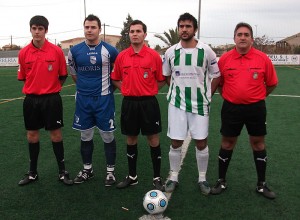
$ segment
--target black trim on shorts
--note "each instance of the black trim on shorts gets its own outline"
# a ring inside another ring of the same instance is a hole
[[[155,96],[124,96],[124,99],[127,100],[138,100],[136,101],[143,100],[149,100],[155,98]]]
[[[41,95],[33,94],[26,94],[27,97],[34,97],[32,98],[37,97],[44,97],[56,95],[61,93],[58,92],[56,93],[42,94]]]

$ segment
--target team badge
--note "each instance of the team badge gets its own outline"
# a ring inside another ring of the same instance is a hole
[[[92,64],[96,64],[96,56],[90,56],[90,61]]]
[[[148,78],[148,72],[144,72],[144,77],[145,79]]]
[[[253,79],[257,80],[256,79],[258,78],[258,74],[259,73],[255,72],[253,74]]]
[[[52,64],[49,64],[48,67],[48,71],[52,71],[53,69],[53,68]]]

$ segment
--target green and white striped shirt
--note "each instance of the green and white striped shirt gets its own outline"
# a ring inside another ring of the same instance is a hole
[[[171,76],[170,87],[167,96],[168,102],[176,107],[188,112],[195,113],[201,115],[208,115],[211,98],[211,80],[220,76],[219,69],[217,63],[216,55],[210,47],[199,41],[195,48],[183,48],[180,41],[178,44],[174,45],[167,50],[164,56],[163,69],[163,74],[166,76]]]

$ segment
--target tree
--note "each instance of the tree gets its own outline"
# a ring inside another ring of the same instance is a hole
[[[164,35],[165,36],[158,35],[160,34],[155,34],[154,36],[158,38],[164,42],[167,46],[168,47],[169,47],[179,42],[180,40],[178,33],[178,32],[177,28],[173,29],[169,29],[169,33],[168,34],[165,30]]]
[[[121,38],[117,44],[116,43],[116,48],[120,51],[121,51],[129,47],[130,46],[129,31],[129,27],[132,21],[134,20],[132,18],[129,13],[128,15],[125,22],[123,22],[124,27],[123,28],[121,32]]]
[[[254,39],[254,43],[253,45],[256,49],[260,50],[265,53],[268,53],[273,52],[275,43],[274,40],[268,38],[268,36],[264,35],[261,37],[257,37]]]
[[[162,49],[160,45],[156,44],[158,45],[155,45],[154,50],[159,51]]]

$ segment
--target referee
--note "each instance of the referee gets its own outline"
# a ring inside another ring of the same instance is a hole
[[[53,149],[58,165],[59,172],[58,177],[60,181],[67,185],[72,185],[73,181],[69,177],[69,173],[65,170],[64,155],[64,149],[61,128],[63,125],[63,109],[61,97],[59,93],[67,77],[66,61],[62,50],[57,46],[52,44],[46,40],[45,36],[48,31],[48,20],[43,16],[38,15],[31,18],[30,23],[30,31],[32,35],[32,42],[20,51],[18,59],[19,63],[18,78],[19,81],[24,81],[23,92],[26,96],[23,103],[23,111],[25,127],[27,131],[27,137],[29,150],[30,162],[29,171],[19,183],[22,186],[38,180],[37,163],[40,149],[39,134],[39,129],[44,128],[50,132],[50,138],[52,142]]]
[[[222,55],[218,63],[221,74],[221,81],[219,90],[224,100],[221,112],[221,128],[222,140],[218,158],[219,158],[219,178],[216,184],[211,190],[211,194],[220,194],[227,188],[226,177],[227,170],[232,156],[233,150],[237,142],[238,137],[244,125],[246,126],[248,132],[250,145],[251,145],[257,173],[257,181],[256,192],[269,199],[275,199],[275,193],[268,188],[265,178],[267,163],[267,155],[265,143],[266,127],[266,109],[265,98],[274,90],[278,83],[277,76],[273,65],[270,59],[262,52],[252,47],[253,41],[253,34],[252,27],[248,24],[243,22],[236,25],[234,32],[234,40],[236,45],[234,49]]]
[[[140,132],[147,137],[148,142],[150,149],[153,167],[153,184],[156,189],[163,190],[163,184],[160,176],[161,160],[161,151],[159,137],[161,130],[161,118],[159,105],[155,96],[158,92],[159,88],[165,84],[165,78],[162,74],[162,61],[158,53],[152,49],[145,46],[144,40],[147,34],[147,29],[145,24],[138,20],[134,20],[130,25],[129,34],[131,45],[129,48],[121,52],[116,59],[114,69],[111,76],[113,83],[121,92],[124,97],[123,99],[121,113],[121,133],[127,136],[127,154],[129,173],[124,180],[117,185],[117,188],[121,189],[138,183],[136,168],[138,154],[137,141]]]

